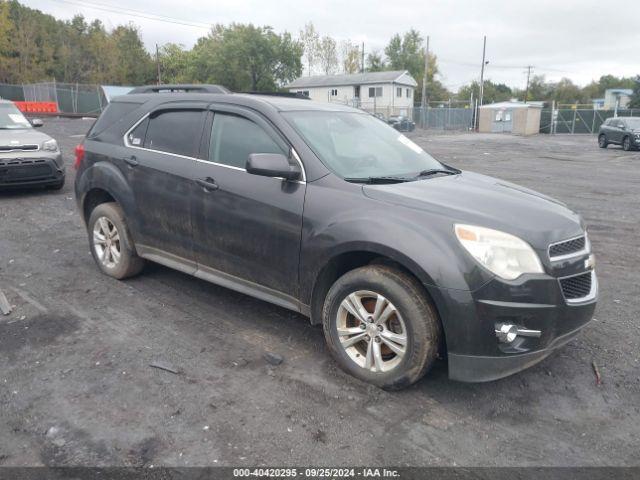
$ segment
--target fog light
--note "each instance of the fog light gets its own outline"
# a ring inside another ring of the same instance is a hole
[[[510,343],[514,341],[517,337],[518,332],[518,328],[514,325],[510,324],[501,324],[496,326],[496,330],[495,331],[496,335],[501,343]]]

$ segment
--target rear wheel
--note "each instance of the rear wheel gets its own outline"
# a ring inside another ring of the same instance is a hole
[[[622,147],[624,151],[630,151],[632,147],[631,146],[631,140],[629,136],[625,136],[622,143]]]
[[[389,266],[371,265],[350,271],[336,281],[327,294],[323,310],[323,323],[325,338],[332,355],[344,370],[358,378],[387,389],[399,389],[410,385],[420,379],[431,367],[437,358],[440,335],[440,325],[435,311],[421,286],[415,279]]]
[[[598,138],[598,144],[600,148],[607,148],[608,144],[608,142],[606,137],[604,134],[600,134]]]
[[[138,274],[144,266],[144,260],[137,256],[134,245],[127,227],[122,210],[117,203],[110,202],[98,205],[91,213],[88,223],[88,232],[92,255],[96,263],[103,273],[118,279],[124,279]]]

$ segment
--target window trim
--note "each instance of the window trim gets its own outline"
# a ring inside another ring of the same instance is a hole
[[[210,160],[168,152],[131,145],[128,140],[128,136],[135,128],[152,114],[157,111],[164,110],[163,108],[156,108],[146,113],[131,126],[123,135],[123,145],[128,148],[162,154],[190,160],[210,165],[214,165],[247,173],[247,169],[210,161]],[[306,171],[303,163],[299,155],[295,149],[282,133],[274,127],[272,127],[276,133],[280,135],[282,139],[289,147],[291,152],[291,156],[296,160],[300,167],[302,175],[300,180],[286,180],[293,183],[306,184],[307,180]],[[216,111],[220,107],[215,105],[203,106],[203,113],[213,113],[212,118]],[[201,138],[201,142],[204,141],[205,129],[204,129]],[[208,125],[206,116],[204,122],[204,127]],[[238,116],[247,117],[238,112]],[[232,110],[226,113],[234,113]],[[201,149],[198,154],[202,154]],[[209,126],[212,127],[212,121]],[[270,124],[272,123],[265,120]],[[233,107],[234,105],[228,105]]]

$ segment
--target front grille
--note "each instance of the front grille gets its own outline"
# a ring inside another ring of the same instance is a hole
[[[561,279],[560,282],[563,294],[566,300],[573,300],[585,297],[591,292],[592,282],[592,272],[586,272],[586,273],[566,278]]]
[[[27,144],[23,145],[0,145],[0,152],[23,151],[35,151],[39,149],[39,146],[36,144]]]
[[[53,176],[54,172],[50,165],[43,159],[8,159],[6,160],[0,160],[0,182],[7,183],[22,181],[36,180],[48,177]]]
[[[553,244],[549,248],[549,256],[551,259],[562,256],[567,255],[584,250],[586,245],[586,237],[584,236]]]

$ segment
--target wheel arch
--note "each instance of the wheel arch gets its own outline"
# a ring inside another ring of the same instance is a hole
[[[108,162],[98,162],[90,167],[82,173],[82,177],[77,181],[76,192],[84,192],[80,197],[80,203],[83,220],[87,222],[92,210],[99,204],[112,201],[118,203],[128,218],[135,221],[134,211],[135,207],[134,195],[126,179],[120,170],[114,165]],[[130,229],[132,226],[136,230],[134,225],[129,225]]]
[[[433,283],[431,276],[414,262],[399,252],[384,246],[371,244],[346,247],[336,251],[324,261],[315,278],[311,291],[309,307],[310,319],[312,324],[322,324],[322,309],[327,292],[337,279],[349,271],[368,265],[378,264],[393,267],[416,280],[435,310],[443,333],[442,338],[446,345],[445,332],[442,323],[442,318],[437,301],[430,293],[426,286]]]

